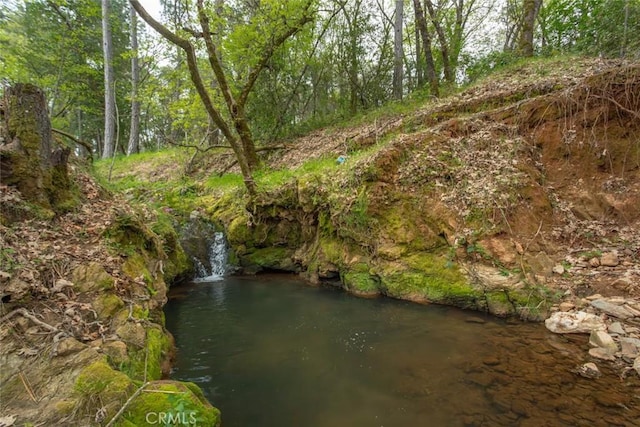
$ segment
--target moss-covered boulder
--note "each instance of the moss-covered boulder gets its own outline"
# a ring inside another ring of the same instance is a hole
[[[103,359],[86,366],[80,373],[75,384],[76,400],[68,400],[68,408],[61,404],[60,410],[77,411],[76,419],[82,419],[81,425],[94,426],[113,421],[116,426],[168,425],[198,425],[215,427],[220,425],[220,412],[209,404],[198,387],[191,383],[182,383],[174,381],[151,381],[145,384],[135,382],[123,373],[114,369]]]
[[[220,412],[207,401],[198,387],[191,383],[182,383],[171,381],[154,381],[149,384],[130,404],[121,416],[117,425],[123,427],[135,427],[149,425],[194,425],[212,427],[219,427],[221,421]]]
[[[86,265],[82,265],[76,268],[73,273],[73,282],[77,292],[103,291],[113,290],[115,279],[105,271],[101,264],[96,262],[92,262]]]

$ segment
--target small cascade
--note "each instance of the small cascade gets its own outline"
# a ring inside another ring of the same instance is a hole
[[[224,234],[221,232],[215,232],[208,245],[209,269],[198,259],[194,257],[194,261],[197,276],[193,281],[201,282],[205,282],[222,280],[227,271],[228,248]]]

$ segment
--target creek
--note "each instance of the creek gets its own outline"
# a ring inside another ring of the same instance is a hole
[[[640,426],[640,380],[622,380],[603,363],[598,363],[604,375],[597,379],[584,378],[571,371],[589,359],[584,349],[588,348],[587,335],[556,335],[547,331],[543,325],[495,318],[443,306],[427,306],[384,298],[361,299],[330,287],[312,287],[292,276],[219,277],[217,281],[202,281],[174,288],[165,309],[167,326],[175,337],[178,352],[171,378],[198,383],[211,403],[221,410],[224,427],[265,426],[294,427],[377,426],[398,427],[423,425],[442,426]]]

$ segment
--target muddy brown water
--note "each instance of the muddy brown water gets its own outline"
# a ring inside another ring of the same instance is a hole
[[[207,398],[222,411],[223,426],[335,427],[383,426],[387,427],[440,426],[640,426],[640,380],[635,373],[624,379],[604,364],[597,362],[605,375],[597,379],[585,379],[571,371],[589,360],[587,336],[558,336],[547,331],[543,325],[497,319],[480,314],[439,306],[426,306],[388,299],[360,299],[335,289],[309,286],[290,276],[229,277],[221,281],[192,284],[174,289],[165,310],[168,329],[175,335],[178,354],[171,378],[195,382],[202,388]]]

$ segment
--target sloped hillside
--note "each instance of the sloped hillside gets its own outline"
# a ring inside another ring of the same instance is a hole
[[[506,69],[454,96],[418,104],[402,113],[375,114],[355,124],[322,129],[270,152],[269,169],[257,175],[261,196],[249,204],[242,201],[243,189],[233,171],[233,160],[228,153],[215,153],[189,159],[190,174],[174,174],[182,169],[157,162],[156,173],[132,162],[114,175],[132,198],[143,202],[149,199],[187,217],[194,209],[225,229],[240,266],[248,273],[268,269],[300,272],[312,281],[328,281],[363,295],[383,294],[416,301],[445,303],[502,314],[516,313],[529,318],[544,317],[548,309],[563,298],[580,305],[581,298],[593,294],[639,296],[640,263],[638,223],[640,216],[640,65],[595,59],[562,58],[531,63]],[[174,182],[182,197],[169,197],[158,188],[167,189]],[[147,169],[148,180],[134,181],[138,167]],[[231,171],[219,179],[216,174]],[[345,163],[335,161],[341,155]]]

